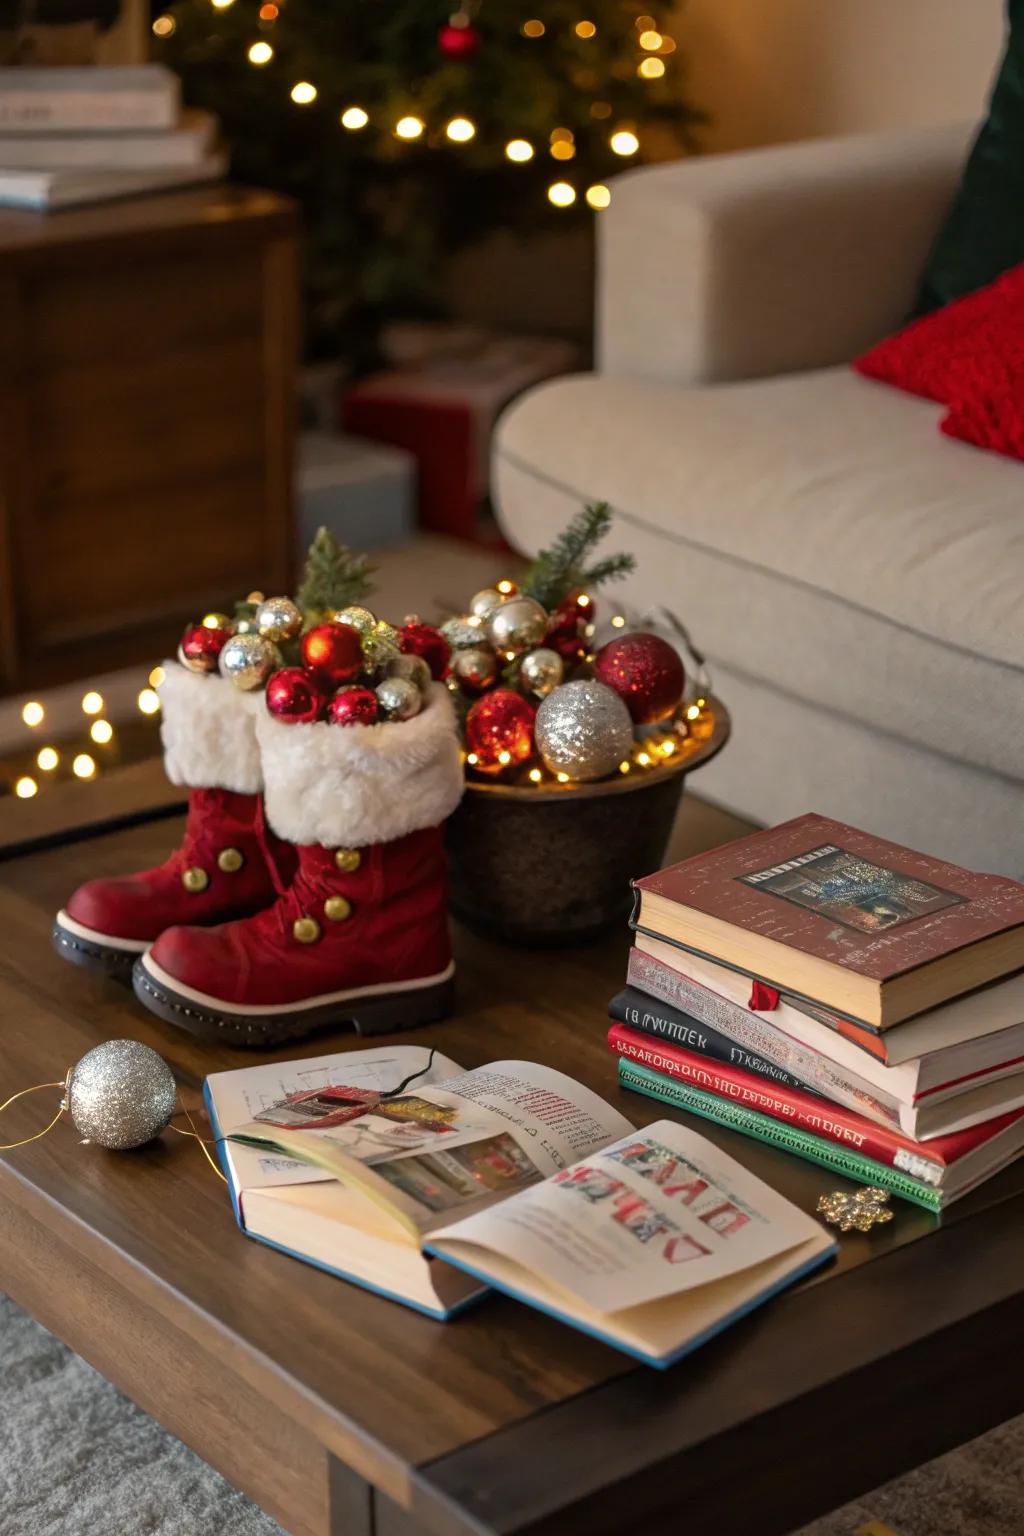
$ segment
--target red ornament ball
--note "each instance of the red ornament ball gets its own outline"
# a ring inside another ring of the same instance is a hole
[[[598,653],[594,662],[594,676],[617,693],[625,703],[634,722],[646,724],[662,720],[673,712],[681,700],[685,678],[682,660],[674,647],[657,635],[640,631],[610,640]]]
[[[421,657],[429,666],[432,677],[436,680],[443,677],[450,657],[450,646],[443,634],[434,627],[416,620],[407,620],[399,630],[399,646],[402,653]]]
[[[355,679],[365,667],[360,633],[352,625],[336,622],[326,622],[312,628],[302,637],[301,652],[304,667],[315,674],[323,687],[336,688]]]
[[[342,726],[361,725],[371,725],[377,722],[379,715],[378,701],[375,692],[371,689],[359,686],[343,687],[336,693],[328,705],[328,721],[333,724]]]
[[[482,36],[479,30],[471,25],[458,26],[448,23],[439,30],[438,37],[439,50],[444,57],[454,61],[467,61],[475,56],[479,50],[482,42]]]
[[[465,727],[467,750],[477,758],[470,766],[484,772],[493,773],[528,759],[534,751],[533,731],[535,710],[531,704],[519,694],[509,689],[498,688],[477,699],[467,714]]]
[[[271,715],[286,724],[311,723],[319,719],[325,706],[325,695],[317,677],[299,667],[286,667],[272,674],[268,681],[266,689],[266,706]]]
[[[568,666],[580,661],[586,653],[586,641],[582,632],[583,624],[574,610],[570,611],[560,607],[552,616],[552,625],[544,643],[556,652]]]
[[[214,629],[201,624],[187,626],[179,644],[179,659],[188,669],[196,672],[211,673],[217,670],[219,654],[234,632],[230,629]]]

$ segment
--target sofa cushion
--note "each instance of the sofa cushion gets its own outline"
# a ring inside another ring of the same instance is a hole
[[[1024,260],[1024,0],[1008,0],[1009,35],[1005,54],[992,91],[988,114],[971,151],[958,192],[929,257],[919,293],[917,313],[932,310],[978,288]]]
[[[504,415],[496,438],[494,466],[499,515],[513,545],[534,554],[583,499],[608,499],[619,515],[615,546],[633,549],[639,569],[622,589],[623,601],[641,607],[668,605],[684,619],[707,654],[735,671],[897,737],[1019,780],[1024,779],[1024,608],[1019,595],[1024,561],[1024,486],[1019,465],[938,436],[936,405],[884,389],[842,367],[763,380],[688,389],[620,377],[576,376],[534,389]]]

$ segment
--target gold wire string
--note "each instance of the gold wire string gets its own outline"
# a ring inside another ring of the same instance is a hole
[[[168,1128],[177,1134],[193,1138],[197,1140],[203,1153],[214,1172],[223,1182],[228,1183],[225,1175],[217,1164],[209,1150],[211,1143],[198,1132],[190,1112],[185,1106],[181,1104],[180,1111],[188,1120],[191,1129],[187,1130],[171,1125]]]
[[[0,1151],[13,1150],[42,1138],[54,1127],[64,1112],[64,1106],[62,1102],[56,1114],[46,1127],[33,1135],[9,1144],[0,1144]],[[0,1105],[0,1114],[18,1099],[28,1094],[48,1088],[65,1088],[65,1079],[58,1082],[52,1082],[36,1085],[22,1090],[12,1095]]]

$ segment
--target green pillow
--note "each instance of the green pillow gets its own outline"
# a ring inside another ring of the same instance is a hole
[[[985,285],[1024,260],[1024,0],[1008,0],[1009,33],[1006,52],[992,92],[987,118],[972,148],[956,197],[930,254],[920,288],[915,314],[927,313]]]

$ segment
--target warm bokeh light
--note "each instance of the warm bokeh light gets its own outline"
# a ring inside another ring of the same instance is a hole
[[[137,704],[140,711],[146,715],[155,715],[161,708],[159,697],[153,688],[145,688],[138,693]]]
[[[513,139],[506,144],[505,151],[506,157],[513,162],[524,163],[530,160],[534,154],[533,146],[526,139]]]
[[[666,67],[662,59],[657,57],[649,57],[640,62],[637,72],[643,79],[656,79],[664,76]]]
[[[259,41],[252,44],[248,51],[248,60],[255,65],[264,65],[272,59],[274,51],[270,44],[264,41]]]
[[[648,30],[652,30],[656,28],[656,23],[655,18],[649,15],[643,14],[635,18],[634,25],[639,32],[643,32]]]
[[[365,127],[369,121],[368,113],[361,107],[353,105],[345,109],[340,116],[341,125],[351,131],[356,131]]]
[[[553,205],[560,208],[570,207],[574,202],[576,197],[575,189],[568,182],[555,182],[548,189],[548,198]]]
[[[538,784],[542,781],[543,776],[541,770],[537,768],[534,768],[530,771],[528,776],[531,782]]]
[[[553,158],[559,161],[567,161],[574,158],[576,151],[573,143],[565,141],[556,141],[550,145],[550,153]]]
[[[596,210],[602,210],[610,206],[611,196],[610,190],[606,185],[598,183],[589,187],[586,192],[586,200],[589,206]]]
[[[259,15],[260,19],[266,22],[271,22],[277,19],[279,12],[279,8],[272,0],[268,0],[268,2],[261,5],[259,11]]]
[[[612,627],[619,629],[625,627],[626,621],[625,617],[622,615],[614,615],[610,621]]]
[[[611,116],[613,110],[611,104],[602,100],[592,102],[590,109],[590,116],[596,120],[605,120]]]
[[[58,767],[60,759],[59,754],[53,747],[48,746],[41,749],[37,755],[36,760],[37,765],[43,772],[50,772]]]
[[[96,772],[96,765],[94,759],[87,753],[80,753],[73,759],[72,770],[75,776],[82,779],[92,778]]]
[[[292,101],[299,105],[309,105],[317,98],[317,89],[311,82],[301,81],[294,85],[290,93]]]
[[[553,128],[549,136],[550,143],[561,142],[574,142],[574,134],[572,130],[566,127],[559,127]]]
[[[629,130],[621,129],[612,134],[609,143],[612,150],[615,154],[622,156],[629,156],[637,152],[639,148],[639,141],[635,133]]]
[[[574,30],[577,36],[583,39],[589,39],[595,36],[597,29],[594,23],[588,20],[583,20],[577,23]]]
[[[216,9],[228,9],[234,2],[234,0],[211,0],[212,6]]]
[[[558,772],[556,776],[558,782],[563,784],[569,782],[569,774],[562,772]]]
[[[696,720],[700,714],[700,707],[696,704],[691,704],[686,710],[686,717],[690,720]]]
[[[39,701],[28,701],[23,706],[21,712],[21,718],[26,725],[33,728],[41,724],[45,717],[45,709]]]
[[[102,719],[98,719],[91,725],[89,735],[95,743],[102,745],[108,744],[113,738],[113,728],[109,721]]]
[[[88,715],[97,715],[103,710],[105,702],[102,695],[98,692],[90,690],[82,697],[81,706],[83,712]]]
[[[165,679],[165,670],[161,665],[157,665],[150,671],[148,679],[151,688],[157,688],[162,684]]]
[[[395,134],[400,138],[406,140],[412,140],[421,136],[425,126],[422,120],[413,115],[403,116],[395,125]]]
[[[662,34],[652,28],[641,32],[638,40],[640,47],[646,51],[655,52],[661,48],[663,41]]]
[[[544,36],[546,30],[545,25],[540,19],[530,19],[525,22],[522,27],[523,36],[534,39]]]
[[[455,117],[448,122],[445,129],[446,135],[451,141],[458,143],[468,142],[475,136],[476,128],[472,121],[464,117]]]
[[[22,776],[15,782],[14,791],[18,798],[27,799],[36,795],[38,791],[38,784],[31,776]]]
[[[152,26],[152,30],[155,35],[162,38],[172,36],[176,28],[176,24],[173,18],[168,15],[161,15],[154,19]]]

